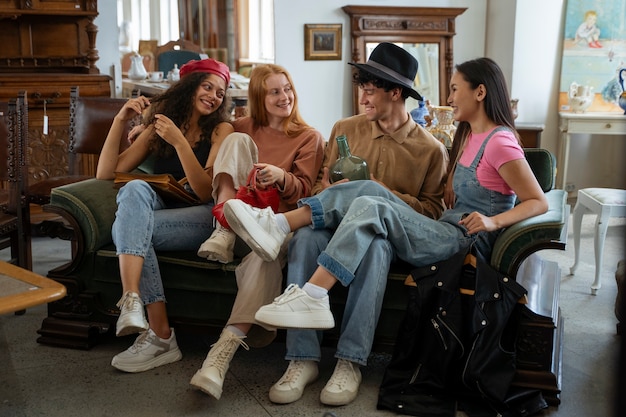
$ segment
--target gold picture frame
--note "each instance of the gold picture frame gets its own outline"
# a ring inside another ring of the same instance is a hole
[[[342,24],[305,24],[305,60],[342,60]]]

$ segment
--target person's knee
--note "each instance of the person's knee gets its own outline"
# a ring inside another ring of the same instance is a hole
[[[132,193],[143,192],[152,188],[146,181],[140,180],[135,179],[130,181],[121,187],[118,194],[123,194],[121,195]]]
[[[153,192],[152,187],[146,182],[142,180],[131,180],[119,189],[117,196],[117,200],[118,204],[125,201],[130,200],[134,200],[142,196],[150,196]]]
[[[256,154],[257,150],[256,145],[252,139],[248,134],[240,132],[233,132],[226,137],[221,145],[227,149],[232,148],[236,149],[241,148],[246,148],[252,153]]]

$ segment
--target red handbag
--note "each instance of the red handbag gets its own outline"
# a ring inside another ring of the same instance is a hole
[[[236,198],[254,207],[261,208],[271,207],[274,212],[278,210],[280,199],[278,188],[274,185],[268,187],[260,190],[257,186],[257,181],[256,176],[259,169],[253,168],[248,175],[247,184],[244,186],[240,186],[236,194]]]

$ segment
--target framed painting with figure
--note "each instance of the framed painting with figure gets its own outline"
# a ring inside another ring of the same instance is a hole
[[[625,112],[620,108],[619,100],[624,88],[622,79],[626,76],[626,0],[568,0],[566,7],[566,15],[564,31],[562,65],[559,100],[559,111],[578,113],[591,112]]]
[[[342,60],[342,24],[305,24],[305,60]]]

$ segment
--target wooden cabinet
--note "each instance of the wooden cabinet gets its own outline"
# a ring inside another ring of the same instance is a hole
[[[68,171],[69,106],[70,88],[79,85],[81,96],[111,96],[110,76],[101,75],[97,66],[98,54],[95,48],[97,29],[93,22],[97,14],[97,0],[0,0],[0,88],[0,100],[6,101],[22,90],[27,92],[29,112],[28,152],[29,166],[29,183],[33,183],[51,176],[65,175]],[[47,131],[44,128],[44,112],[48,119]]]
[[[97,0],[0,0],[0,9],[2,12],[13,11],[24,13],[40,13],[44,8],[47,14],[54,14],[57,12],[66,13],[64,12],[91,11],[97,11]]]
[[[0,102],[10,97],[16,97],[19,90],[26,90],[29,110],[28,155],[28,165],[29,183],[33,183],[49,177],[68,175],[69,111],[70,90],[72,86],[79,86],[81,96],[110,96],[110,77],[101,75],[79,74],[4,74],[0,73]],[[48,130],[44,132],[44,111],[48,118]]]
[[[520,136],[522,143],[524,147],[541,148],[541,135],[544,129],[544,124],[515,123],[515,127]]]

